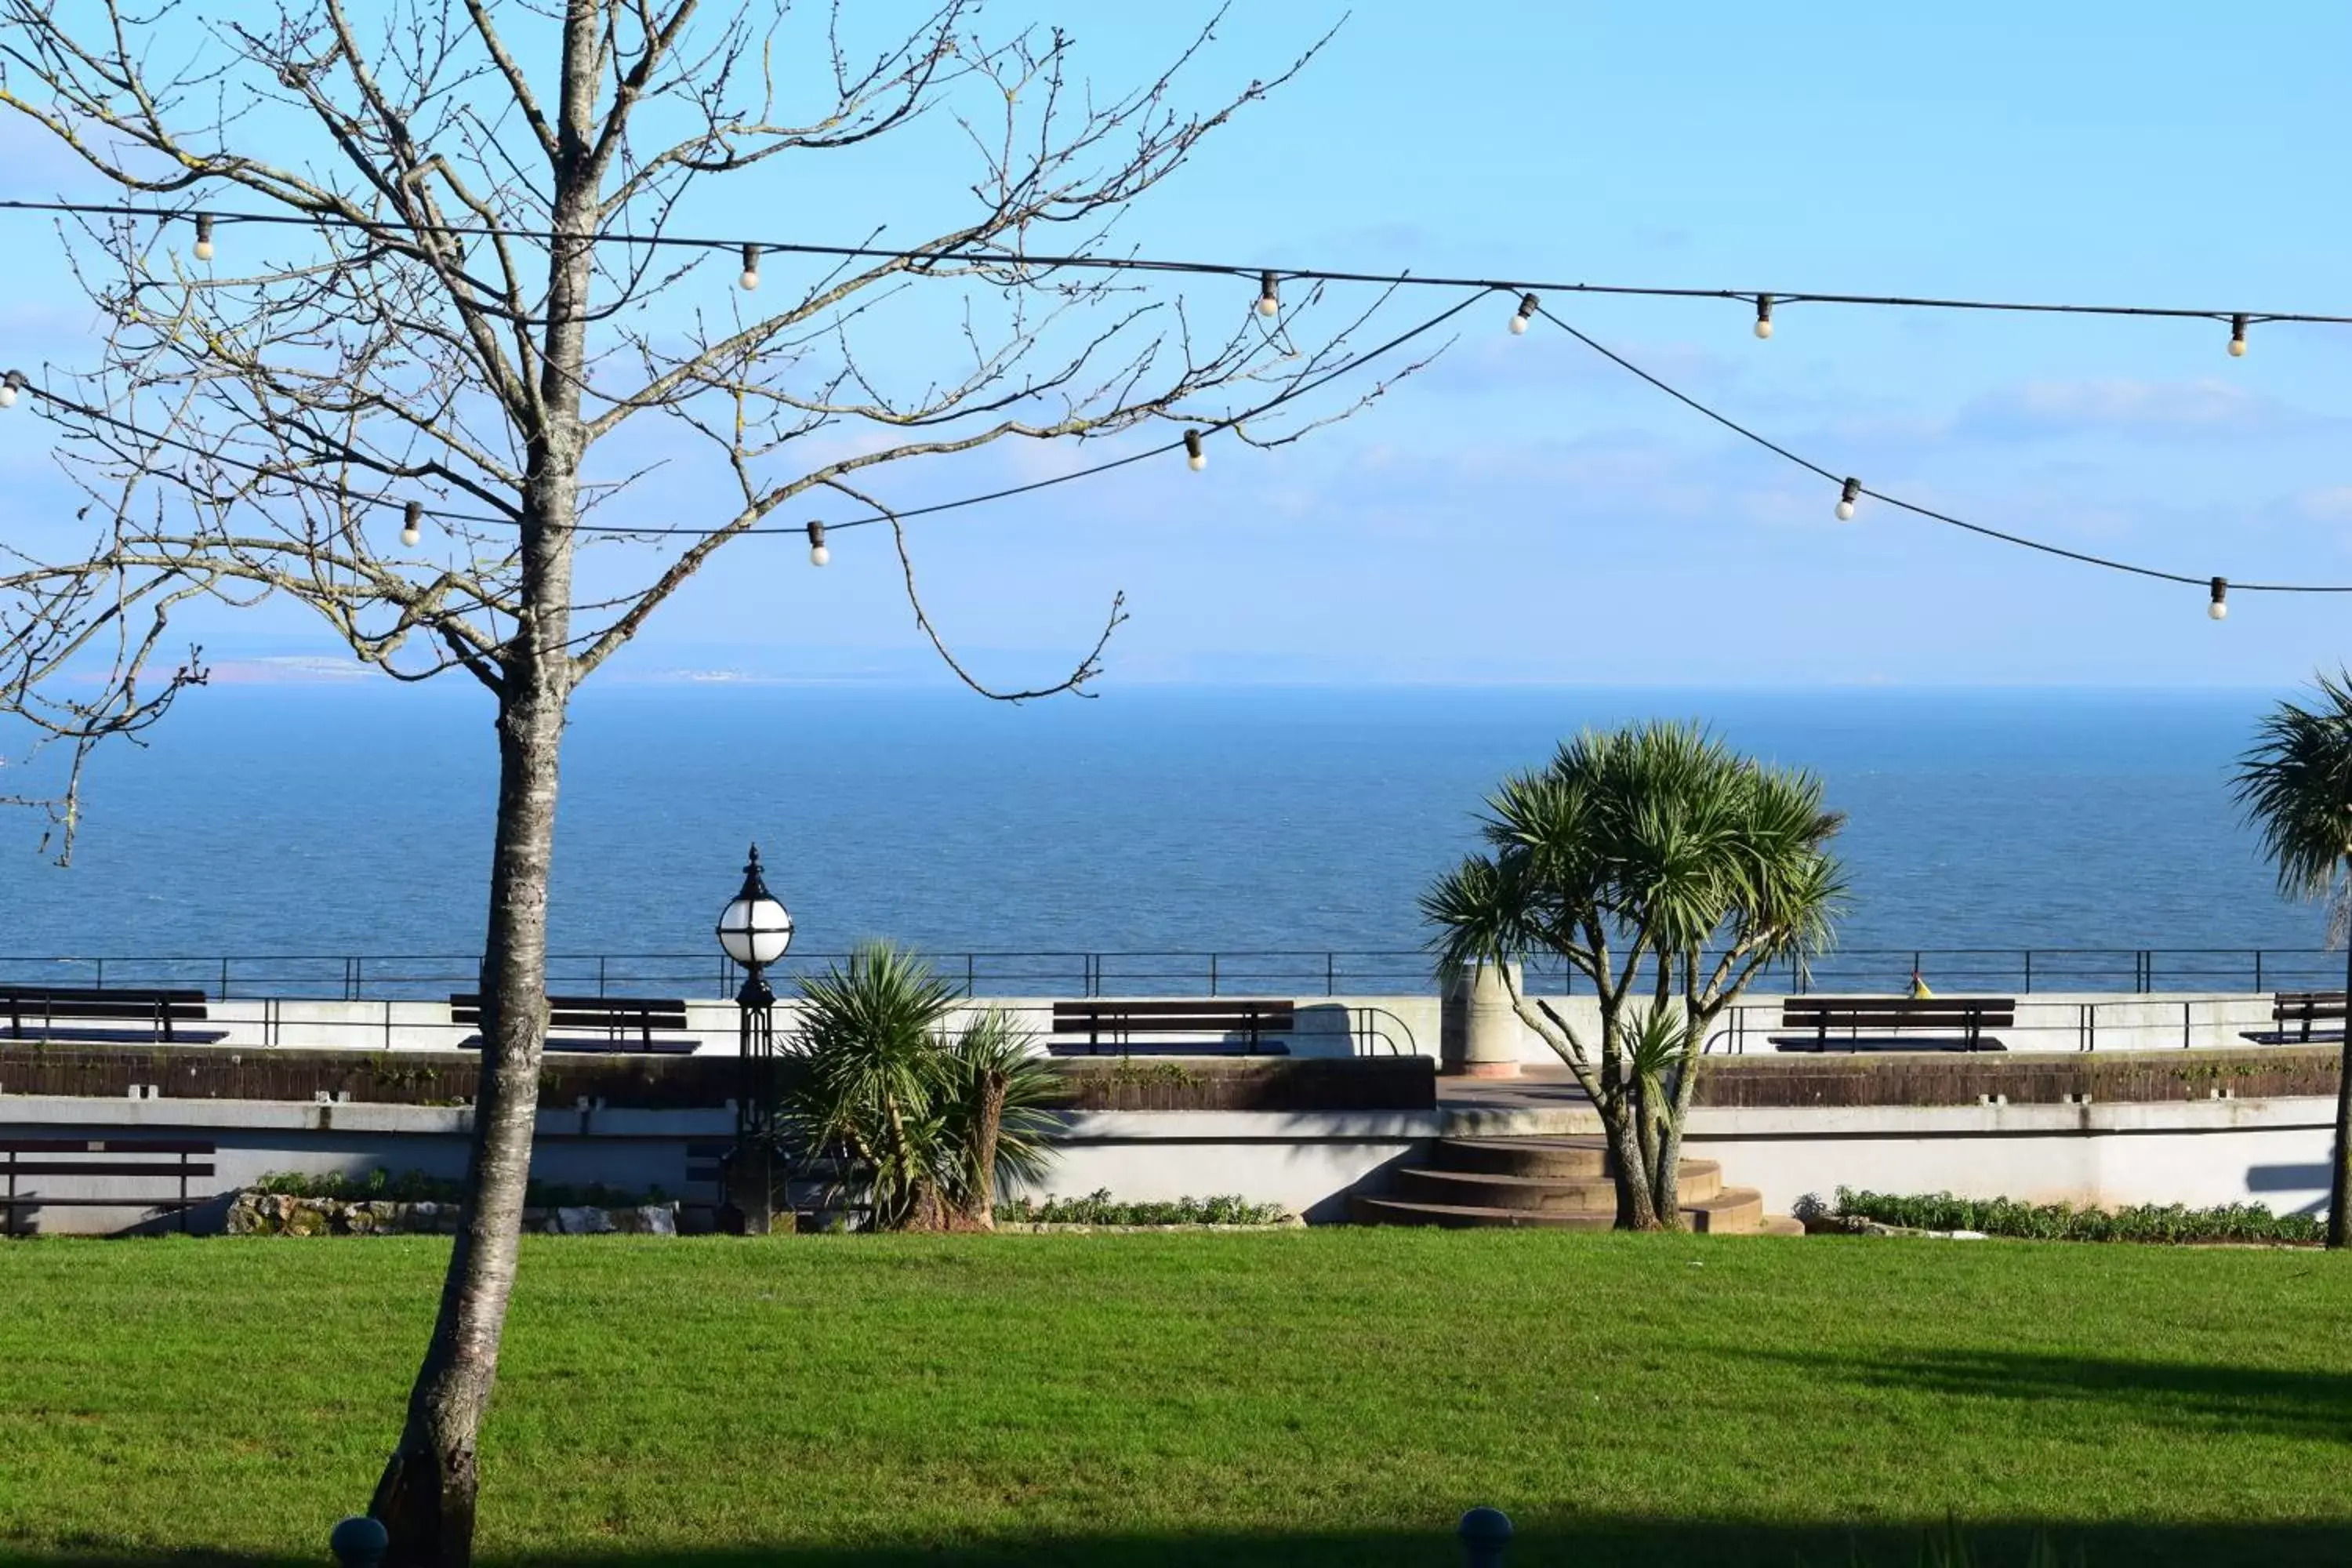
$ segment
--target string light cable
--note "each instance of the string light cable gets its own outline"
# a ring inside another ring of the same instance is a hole
[[[1272,318],[1280,312],[1279,283],[1286,279],[1312,282],[1741,302],[1756,309],[1756,336],[1771,337],[1775,307],[1795,304],[2221,321],[2230,326],[2229,353],[2244,355],[2249,326],[2266,322],[2352,326],[2352,315],[2306,311],[2177,307],[1818,290],[1757,289],[1420,274],[1320,267],[1265,268],[1263,264],[1103,254],[1035,254],[976,245],[898,249],[883,247],[605,231],[587,237],[594,243],[737,254],[743,263],[739,281],[745,289],[757,289],[762,255],[921,265],[1142,272],[1256,280],[1258,313]],[[215,252],[216,228],[235,226],[332,227],[383,239],[454,241],[492,237],[551,244],[576,238],[554,232],[474,224],[420,225],[392,219],[374,221],[334,214],[270,214],[149,205],[0,199],[0,212],[193,222],[197,227],[196,257],[208,261]]]
[[[2352,325],[2352,316],[2301,311],[2266,311],[1944,297],[1512,280],[1298,267],[1277,269],[1234,263],[1085,254],[1042,256],[972,246],[903,251],[876,247],[605,233],[591,237],[596,243],[737,252],[742,259],[741,287],[756,289],[763,253],[908,264],[1127,271],[1257,279],[1255,311],[1265,318],[1280,315],[1280,280],[1472,289],[1472,297],[1389,342],[1249,410],[1188,430],[1176,439],[1063,475],[892,513],[879,512],[824,525],[835,531],[951,511],[1089,478],[1181,449],[1195,470],[1206,465],[1202,437],[1259,416],[1445,321],[1490,292],[1519,295],[1510,330],[1520,334],[1538,313],[1589,349],[1738,436],[1840,487],[1837,515],[1848,521],[1863,497],[1987,539],[2105,569],[2210,590],[2214,619],[2225,617],[2227,580],[2180,573],[2085,552],[1969,521],[1871,488],[1806,458],[1693,397],[1584,333],[1541,304],[1541,292],[1666,299],[1740,300],[1754,306],[1756,336],[1772,336],[1775,307],[1794,303],[2225,321],[2231,356],[2245,355],[2249,326],[2258,322]],[[47,202],[0,199],[0,211],[193,221],[199,259],[212,258],[220,226],[243,224],[341,229],[457,241],[490,235],[552,242],[555,233],[467,225],[417,226],[321,214],[258,214],[122,204]],[[35,387],[13,370],[0,383],[0,407],[25,390],[133,434],[260,474],[266,468],[197,449]],[[417,508],[416,503],[363,496],[271,466],[266,471],[363,506],[403,506],[411,524],[419,514],[479,523],[512,522],[515,519]],[[576,523],[573,531],[650,538],[728,531]],[[2241,583],[2241,592],[2344,594],[2352,584]],[[741,534],[804,533],[809,524],[732,529]],[[813,560],[822,548],[821,535],[810,534]]]
[[[1979,523],[1868,487],[1856,478],[1843,475],[1796,452],[1696,398],[1587,334],[1538,301],[1538,313],[1587,349],[1739,437],[1840,488],[1835,510],[1840,521],[1852,519],[1857,500],[1867,498],[1926,520],[2004,543],[2100,568],[2210,591],[2209,612],[2216,621],[2226,617],[2226,594],[2232,586],[2242,592],[2296,594],[2352,594],[2352,584],[2236,583],[2219,576],[2186,574],[2091,553]]]
[[[1256,420],[1437,330],[1487,297],[1480,290],[1406,330],[1247,408],[1194,425],[1175,438],[1060,475],[914,507],[879,510],[834,522],[758,524],[738,529],[574,522],[571,532],[635,537],[798,535],[809,540],[812,563],[822,566],[831,561],[825,537],[839,531],[950,512],[1082,480],[1181,450],[1194,469],[1205,467],[1204,437]],[[256,476],[281,480],[322,494],[341,504],[376,510],[399,509],[403,513],[402,543],[412,546],[419,520],[511,526],[520,516],[451,510],[391,496],[365,494],[277,465],[256,462],[209,450],[192,442],[152,430],[30,382],[21,372],[10,371],[0,381],[12,401],[20,391],[79,417],[110,426],[133,438],[178,450]]]

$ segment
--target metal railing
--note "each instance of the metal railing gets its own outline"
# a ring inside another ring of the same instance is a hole
[[[1775,968],[1754,990],[1898,994],[1916,969],[1938,991],[2032,994],[2054,991],[2118,993],[2336,989],[2344,985],[2345,957],[2324,950],[2263,948],[1922,948],[1840,950],[1799,969]],[[1214,951],[973,951],[927,953],[935,969],[972,996],[1240,995],[1306,996],[1429,994],[1438,988],[1431,954],[1414,950],[1222,950]],[[478,986],[478,954],[102,954],[0,956],[0,984],[199,989],[223,1001],[235,996],[345,1000],[432,1000]],[[728,996],[741,981],[739,968],[717,953],[594,954],[551,953],[549,989],[555,994]],[[1538,994],[1573,994],[1591,986],[1554,960],[1538,954],[1527,963],[1527,986]],[[844,960],[842,952],[793,952],[770,973],[782,984]]]

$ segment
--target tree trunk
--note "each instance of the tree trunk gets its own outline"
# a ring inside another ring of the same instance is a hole
[[[992,1231],[996,1159],[1006,1092],[1006,1083],[992,1075],[983,1077],[979,1086],[981,1107],[974,1123],[971,1167],[973,1189],[968,1197],[965,1215],[973,1229]]]
[[[1614,1110],[1601,1110],[1611,1150],[1618,1204],[1616,1229],[1651,1232],[1663,1228],[1654,1201],[1637,1125],[1639,1111],[1637,1096],[1630,1093],[1620,1100]]]
[[[515,1276],[546,1028],[545,976],[547,897],[565,693],[559,666],[511,689],[502,700],[498,727],[501,768],[483,1001],[484,1070],[474,1112],[465,1223],[456,1239],[433,1336],[413,1390],[402,1437],[383,1472],[370,1510],[390,1532],[389,1563],[458,1568],[468,1563],[475,1519],[477,1434],[493,1385],[504,1319]]]
[[[455,1244],[433,1336],[414,1386],[403,1435],[384,1470],[370,1510],[389,1531],[386,1568],[467,1568],[476,1515],[478,1432],[493,1387],[506,1310],[514,1284],[545,1039],[547,920],[561,745],[571,691],[570,613],[579,470],[584,450],[580,409],[598,205],[588,166],[593,145],[602,8],[593,0],[567,0],[546,314],[518,537],[520,605],[513,635],[501,648],[499,733],[500,780],[483,989],[483,1073],[474,1115],[465,1220]]]
[[[2352,1207],[2352,933],[2347,935],[2347,1017],[2339,1059],[2339,1080],[2331,1168],[2329,1210],[2326,1237],[2328,1248],[2344,1248],[2347,1244],[2347,1226],[2352,1224],[2347,1209]]]

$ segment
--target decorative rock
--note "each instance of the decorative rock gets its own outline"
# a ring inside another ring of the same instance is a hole
[[[308,1198],[246,1190],[232,1198],[224,1225],[228,1234],[288,1236],[424,1234],[456,1235],[461,1227],[463,1205],[452,1202],[348,1201]],[[613,1210],[594,1206],[532,1207],[524,1210],[522,1228],[532,1233],[583,1235],[624,1233],[672,1236],[694,1230],[692,1216],[682,1219],[677,1203],[662,1203]],[[703,1229],[709,1230],[709,1212],[702,1210]]]

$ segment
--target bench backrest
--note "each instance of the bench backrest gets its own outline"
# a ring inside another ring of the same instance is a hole
[[[210,1155],[217,1152],[215,1143],[209,1141],[168,1140],[120,1140],[72,1138],[0,1139],[0,1154],[26,1153],[110,1153],[200,1154]]]
[[[2323,991],[2319,992],[2276,993],[2273,998],[2273,1020],[2338,1018],[2346,1016],[2347,996],[2343,991]]]
[[[18,1176],[54,1176],[155,1177],[177,1180],[214,1175],[215,1167],[208,1161],[199,1163],[191,1157],[215,1153],[215,1144],[208,1141],[165,1140],[43,1139],[0,1140],[0,1174],[5,1174],[12,1198]],[[135,1160],[123,1157],[137,1155],[153,1157]],[[73,1157],[43,1159],[42,1155]],[[93,1160],[92,1155],[112,1156]]]
[[[1789,998],[1784,1004],[1783,1028],[1790,1028],[2007,1027],[2014,1027],[2016,999],[2004,997],[1811,997]]]
[[[14,985],[0,985],[0,1011],[20,1018],[122,1020],[206,1021],[205,993],[197,989],[150,989]]]
[[[1164,1034],[1214,1033],[1290,1033],[1295,1026],[1296,1003],[1289,1000],[1244,1000],[1205,998],[1131,1002],[1094,1000],[1055,1003],[1052,1032],[1100,1031]]]
[[[687,1005],[684,999],[552,996],[548,997],[551,1028],[600,1028],[648,1034],[654,1030],[681,1030],[688,1027]],[[481,1021],[481,1000],[478,994],[454,994],[450,998],[453,1021],[459,1026],[478,1027]]]

